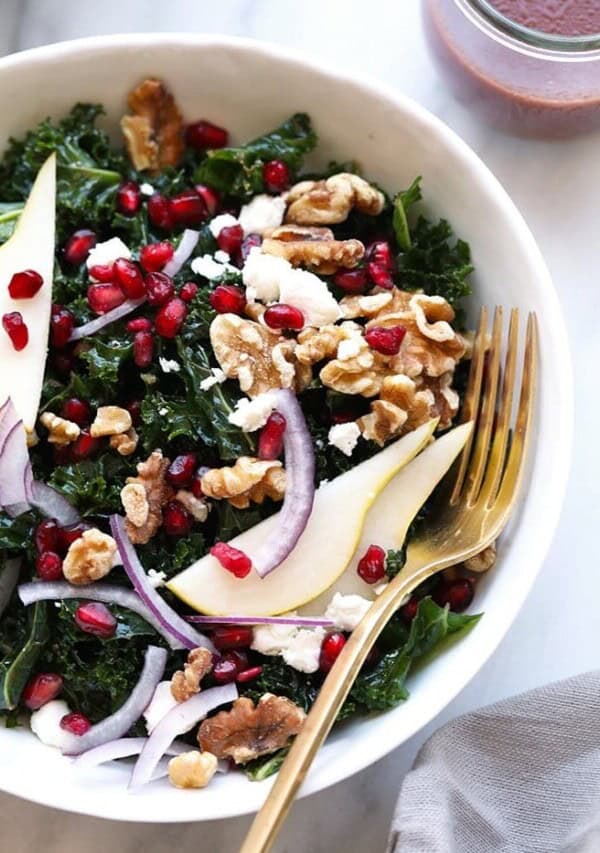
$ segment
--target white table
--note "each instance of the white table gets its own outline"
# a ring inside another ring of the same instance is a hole
[[[547,259],[564,308],[573,348],[577,408],[576,441],[572,478],[560,526],[551,555],[512,631],[477,677],[432,725],[381,761],[351,779],[297,804],[276,850],[303,853],[326,853],[344,848],[350,853],[383,850],[394,803],[402,778],[427,735],[447,719],[491,701],[596,666],[600,618],[600,573],[597,567],[597,506],[600,495],[600,457],[598,439],[600,396],[595,370],[600,358],[598,319],[600,312],[600,220],[598,198],[600,183],[600,134],[570,142],[550,143],[516,140],[479,125],[466,108],[456,103],[432,69],[421,34],[418,0],[372,0],[352,14],[352,0],[259,2],[231,0],[209,5],[201,0],[127,0],[43,0],[3,0],[0,52],[91,34],[148,30],[223,32],[281,42],[357,71],[371,73],[413,96],[457,130],[496,173],[524,214]],[[12,853],[91,853],[177,850],[181,853],[236,851],[250,819],[244,818],[211,824],[158,826],[122,825],[59,813],[0,794],[1,848]]]

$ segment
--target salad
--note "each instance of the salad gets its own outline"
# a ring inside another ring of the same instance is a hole
[[[431,510],[431,494],[462,448],[467,432],[451,427],[460,407],[471,347],[462,308],[472,270],[469,248],[444,220],[430,221],[420,212],[421,178],[391,197],[350,161],[315,170],[306,159],[318,144],[309,116],[298,113],[255,140],[232,146],[227,130],[204,119],[185,124],[175,99],[162,81],[147,78],[130,93],[117,146],[101,126],[102,107],[79,103],[58,123],[47,120],[9,144],[0,165],[0,714],[7,726],[28,724],[40,740],[87,766],[136,755],[131,784],[151,783],[161,769],[177,787],[203,788],[217,770],[242,769],[254,780],[276,771],[341,649],[377,594],[404,565],[406,541]],[[340,713],[340,721],[393,707],[408,697],[406,680],[412,667],[442,647],[449,635],[472,628],[479,617],[465,613],[473,598],[476,573],[492,567],[494,548],[424,584],[387,624]]]

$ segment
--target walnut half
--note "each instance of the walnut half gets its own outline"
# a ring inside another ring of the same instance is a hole
[[[133,544],[145,544],[154,536],[162,522],[162,507],[174,496],[174,491],[166,481],[166,470],[169,466],[170,460],[164,457],[159,449],[151,453],[147,460],[138,464],[137,468],[138,476],[127,478],[127,485],[133,485],[142,486],[145,491],[148,508],[145,522],[138,525],[130,519],[129,512],[125,522],[126,531]],[[140,490],[136,489],[134,497],[141,508]],[[126,500],[133,500],[133,490],[128,491]],[[135,521],[141,520],[140,516],[136,516]]]
[[[121,120],[121,127],[130,158],[136,169],[156,171],[165,166],[177,166],[184,152],[183,129],[183,119],[172,95],[160,80],[149,77],[129,93],[128,105],[133,115],[126,115]]]
[[[198,647],[190,651],[183,670],[179,670],[174,673],[171,680],[171,693],[177,702],[183,702],[200,692],[200,686],[202,679],[212,670],[212,655],[210,651],[203,647]]]
[[[365,246],[357,239],[336,240],[330,228],[301,226],[289,224],[274,229],[264,238],[261,252],[285,258],[295,267],[303,267],[324,275],[331,275],[341,268],[353,268],[361,261],[365,253]]]
[[[286,215],[286,222],[301,225],[324,225],[340,223],[346,220],[352,208],[356,208],[359,212],[370,215],[377,215],[382,211],[385,201],[385,195],[359,176],[351,173],[338,173],[326,179],[317,181],[306,180],[298,183],[292,187],[287,196],[288,208]]]

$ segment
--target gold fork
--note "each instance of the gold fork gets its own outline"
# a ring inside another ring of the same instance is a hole
[[[503,312],[499,306],[495,311],[489,347],[487,310],[482,308],[461,419],[475,424],[461,457],[455,481],[451,484],[432,524],[409,546],[405,566],[372,605],[347,642],[323,684],[316,700],[243,844],[240,853],[264,853],[270,849],[317,752],[333,725],[338,713],[376,638],[401,603],[427,578],[480,552],[496,539],[506,524],[516,504],[524,470],[531,430],[535,394],[537,355],[537,325],[534,313],[528,317],[519,401],[514,426],[511,430],[514,391],[517,379],[518,311],[512,309],[502,376],[500,369],[503,338]]]

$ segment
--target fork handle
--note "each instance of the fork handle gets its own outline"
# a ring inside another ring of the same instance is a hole
[[[422,581],[433,572],[430,566],[424,566],[421,571],[414,563],[410,567],[408,563],[380,596],[376,599],[350,637],[326,678],[313,705],[280,770],[265,802],[256,816],[239,853],[265,853],[269,851],[290,809],[296,793],[303,782],[317,752],[333,726],[338,713],[371,649],[380,632],[406,596],[411,594]]]

